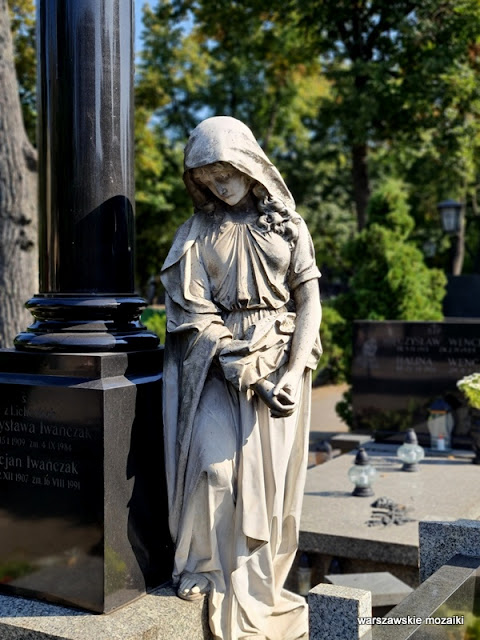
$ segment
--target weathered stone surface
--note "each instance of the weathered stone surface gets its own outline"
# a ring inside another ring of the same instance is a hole
[[[351,433],[347,434],[338,434],[334,436],[330,440],[331,446],[339,449],[343,452],[347,452],[365,445],[368,442],[372,442],[372,437],[368,435],[360,434]]]
[[[443,640],[447,637],[464,637],[462,633],[462,624],[456,625],[435,624],[426,620],[431,617],[435,618],[461,616],[471,613],[474,606],[475,594],[476,574],[480,566],[480,559],[458,555],[452,558],[442,566],[396,607],[389,612],[387,617],[392,620],[392,624],[375,625],[372,634],[373,640],[405,640],[405,638],[414,638],[420,640]]]
[[[210,626],[217,637],[301,638],[307,633],[307,614],[304,598],[281,588],[295,557],[300,516],[307,457],[312,369],[320,356],[318,333],[321,316],[317,268],[313,246],[305,221],[296,213],[294,200],[276,168],[270,162],[246,125],[231,117],[221,116],[205,119],[192,132],[185,150],[184,180],[193,202],[195,214],[179,229],[160,275],[166,292],[167,329],[164,380],[166,462],[172,537],[177,545],[174,570],[182,597],[191,598],[209,588]]]

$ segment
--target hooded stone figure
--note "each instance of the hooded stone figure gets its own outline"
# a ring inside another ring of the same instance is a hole
[[[215,639],[232,640],[255,638],[273,640],[297,640],[307,635],[307,618],[304,598],[282,589],[297,548],[308,444],[311,374],[321,352],[318,335],[321,313],[313,245],[304,221],[294,210],[295,203],[281,176],[262,151],[248,127],[231,117],[217,117],[204,120],[192,133],[185,150],[185,183],[194,203],[195,214],[179,229],[161,273],[166,292],[167,328],[164,374],[164,419],[170,529],[176,548],[173,578],[179,596],[188,600],[208,594],[211,631]]]

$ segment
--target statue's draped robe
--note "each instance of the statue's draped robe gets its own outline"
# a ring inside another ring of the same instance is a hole
[[[171,533],[176,545],[174,581],[184,572],[205,574],[210,582],[210,624],[215,639],[236,640],[255,637],[271,640],[298,640],[307,630],[305,599],[282,588],[297,549],[308,445],[311,373],[321,352],[318,340],[315,346],[298,393],[298,407],[290,418],[272,418],[269,409],[249,387],[258,379],[266,377],[275,384],[285,370],[296,316],[291,307],[292,293],[305,282],[319,277],[310,236],[303,220],[297,215],[298,239],[292,250],[284,237],[272,231],[262,231],[251,217],[244,220],[197,213],[179,229],[161,276],[166,290],[167,330],[164,375],[164,418]],[[216,358],[218,343],[223,337],[232,339]]]

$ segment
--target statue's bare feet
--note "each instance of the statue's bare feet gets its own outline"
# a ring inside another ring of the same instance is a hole
[[[182,574],[177,591],[177,595],[181,598],[187,600],[196,600],[203,597],[210,589],[210,584],[207,578],[203,574],[188,573],[186,572]]]

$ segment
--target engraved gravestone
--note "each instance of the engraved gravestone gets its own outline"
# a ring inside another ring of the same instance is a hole
[[[157,459],[162,455],[162,439],[153,404],[161,395],[161,351],[81,355],[75,354],[35,354],[1,350],[0,358],[0,582],[3,591],[68,603],[99,612],[110,611],[144,593],[146,587],[167,580],[169,575],[169,537],[165,525],[164,481]]]
[[[424,446],[430,443],[427,422],[430,407],[436,398],[443,398],[451,407],[455,423],[452,446],[470,446],[468,411],[461,394],[456,387],[456,382],[465,375],[480,370],[480,324],[474,320],[452,321],[441,322],[359,321],[354,322],[354,354],[352,370],[353,409],[356,428],[374,430],[378,437],[387,437],[414,426]]]
[[[171,544],[168,529],[161,426],[161,391],[163,356],[156,336],[148,332],[138,319],[145,304],[134,292],[133,219],[134,210],[133,151],[133,6],[130,0],[38,0],[37,7],[39,74],[39,218],[40,291],[27,303],[35,322],[15,339],[16,349],[0,349],[0,591],[80,606],[98,612],[110,612],[169,578],[171,571]]]

